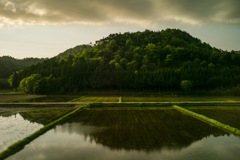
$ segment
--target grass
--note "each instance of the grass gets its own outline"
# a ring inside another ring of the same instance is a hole
[[[119,103],[122,103],[122,97],[119,97]]]
[[[214,119],[208,117],[201,114],[196,113],[194,112],[181,107],[174,105],[173,108],[179,111],[189,115],[195,118],[205,122],[209,124],[217,127],[227,131],[236,135],[239,135],[240,137],[240,129],[236,128],[220,122]]]
[[[76,98],[77,97],[79,96],[75,95],[32,95],[16,94],[0,94],[0,102],[66,102]]]
[[[20,95],[24,93],[14,91],[12,90],[0,90],[0,95]]]
[[[80,96],[78,95],[52,95],[48,96],[44,95],[34,95],[12,94],[0,94],[0,102],[68,102],[88,102],[92,103],[109,102],[119,102],[119,97],[121,97],[122,102],[176,102],[180,102],[182,103],[187,102],[185,103],[194,102],[240,102],[239,97],[229,96],[195,96],[197,95],[191,96],[184,95],[178,96],[180,95],[174,95],[150,94],[140,95],[137,93],[132,93],[129,95],[126,93],[120,93],[112,95],[109,92],[109,96],[107,93],[106,95],[88,94]]]
[[[125,103],[121,102],[123,103],[92,103],[88,106],[91,108],[95,108],[108,107],[114,107],[112,108],[120,107],[124,108],[131,107],[169,107],[173,104],[165,103],[151,103],[145,102],[147,103]]]
[[[37,98],[44,97],[43,95],[24,95],[18,94],[20,95],[16,94],[0,94],[0,102],[15,102],[24,101]]]
[[[39,130],[27,137],[15,143],[10,146],[4,151],[1,153],[0,154],[0,159],[4,159],[10,156],[23,149],[25,145],[29,144],[32,141],[49,130],[51,129],[59,123],[63,121],[69,117],[75,114],[81,110],[81,107],[78,107],[78,108],[71,112],[66,114],[60,118],[48,124]]]
[[[240,129],[240,107],[239,105],[237,106],[206,106],[200,107],[202,106],[196,107],[187,107],[187,109],[188,109],[195,112],[206,116],[217,120],[222,122],[223,123],[228,124],[232,126]]]
[[[107,96],[81,96],[83,97],[76,98],[70,101],[71,102],[95,102],[93,103],[102,102],[119,102],[119,97],[115,96],[109,96],[111,97]]]
[[[148,95],[144,96],[122,96],[123,102],[224,102],[240,102],[239,97],[229,96],[207,96],[209,97],[203,96],[186,96],[168,95]]]
[[[73,99],[77,98],[79,96],[75,95],[48,95],[46,96],[41,97],[37,98],[31,100],[34,102],[67,102],[72,100]]]

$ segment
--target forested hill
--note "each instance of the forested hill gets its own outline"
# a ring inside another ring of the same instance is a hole
[[[176,29],[168,29],[156,32],[147,30],[143,32],[116,34],[112,34],[98,41],[92,46],[88,45],[78,46],[67,51],[59,56],[52,58],[34,66],[29,67],[22,71],[13,74],[10,78],[12,87],[26,93],[37,93],[41,94],[77,92],[90,89],[97,90],[119,89],[136,90],[178,90],[182,89],[189,90],[209,89],[233,87],[240,87],[240,56],[239,52],[230,52],[224,51],[214,48],[198,39],[193,37],[186,32]]]
[[[77,54],[82,52],[87,49],[90,49],[91,47],[91,45],[79,45],[73,48],[68,49],[65,51],[61,53],[56,56],[58,58],[56,59],[62,60],[70,56],[74,56],[74,54]]]
[[[14,58],[9,56],[4,56],[0,57],[0,78],[7,78],[13,73],[16,71],[20,70],[27,67],[44,61],[44,59],[34,58],[17,59]]]

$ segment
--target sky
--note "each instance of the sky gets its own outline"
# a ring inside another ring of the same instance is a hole
[[[155,31],[160,31],[167,28],[177,28],[188,32],[193,36],[198,38],[214,47],[224,50],[240,50],[240,14],[239,10],[240,0],[200,0],[196,1],[190,0],[0,0],[0,56],[7,55],[20,59],[28,57],[37,57],[41,58],[52,57],[64,51],[77,45],[93,43],[98,40],[107,36],[112,33],[118,33],[142,31],[147,29]]]

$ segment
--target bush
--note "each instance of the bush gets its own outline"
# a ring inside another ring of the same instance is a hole
[[[182,80],[180,84],[180,86],[183,90],[188,91],[190,91],[192,88],[192,81],[188,80]]]

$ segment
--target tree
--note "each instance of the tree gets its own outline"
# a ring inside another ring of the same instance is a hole
[[[20,84],[19,85],[19,89],[18,87],[19,91],[20,91],[26,94],[34,94],[36,90],[37,86],[38,88],[39,81],[43,80],[42,79],[42,76],[39,74],[32,74],[32,75],[21,80]]]
[[[17,73],[14,73],[9,77],[8,82],[10,85],[10,87],[15,88],[19,87],[18,86],[18,84]]]
[[[191,90],[193,85],[192,86],[192,81],[188,80],[182,80],[180,86],[182,89],[186,91],[190,91]]]

